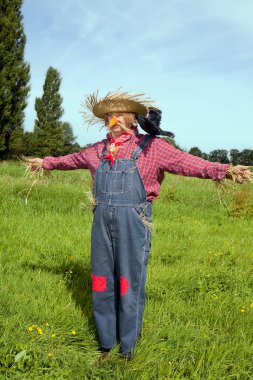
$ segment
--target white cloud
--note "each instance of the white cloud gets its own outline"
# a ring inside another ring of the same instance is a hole
[[[193,69],[199,70],[203,63],[203,69],[220,60],[230,59],[231,63],[237,56],[242,60],[251,59],[253,54],[244,40],[245,35],[250,36],[253,31],[250,14],[252,10],[251,1],[225,0],[221,1],[179,0],[168,1],[164,0],[157,0],[155,4],[147,4],[146,0],[124,2],[117,0],[103,2],[99,1],[67,0],[63,1],[57,0],[53,2],[46,0],[44,5],[52,19],[47,26],[49,39],[57,41],[61,48],[57,50],[57,42],[52,52],[52,60],[57,64],[84,57],[87,65],[99,59],[101,63],[110,64],[115,58],[121,61],[129,61],[131,55],[141,63],[153,65],[156,71],[172,70],[172,72]],[[46,44],[50,43],[47,38]]]

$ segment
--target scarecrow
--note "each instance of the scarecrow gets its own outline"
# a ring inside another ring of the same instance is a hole
[[[155,136],[160,135],[174,136],[171,132],[166,132],[160,129],[161,111],[141,94],[135,95],[119,91],[109,93],[103,98],[98,98],[98,92],[86,97],[84,117],[87,124],[103,124],[109,129],[106,138],[79,152],[60,157],[48,157],[30,160],[32,167],[41,167],[47,170],[60,170],[89,169],[94,180],[93,192],[94,200],[94,217],[91,236],[91,256],[93,311],[103,358],[118,343],[120,343],[121,353],[129,359],[132,355],[141,329],[145,298],[146,269],[151,246],[152,202],[158,197],[165,172],[219,181],[228,178],[238,182],[249,181],[250,171],[245,167],[209,162],[177,149],[165,139]],[[139,134],[138,125],[148,133]]]

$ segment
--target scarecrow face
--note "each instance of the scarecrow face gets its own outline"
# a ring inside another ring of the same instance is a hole
[[[127,128],[128,127],[123,113],[114,112],[114,113],[107,114],[107,117],[108,125],[111,131],[115,137],[117,137],[121,135]]]
[[[108,123],[110,123],[110,122],[113,118],[114,116],[121,124],[125,125],[126,124],[125,122],[123,113],[115,112],[113,113],[111,113],[107,114]],[[117,125],[116,123],[115,125]]]

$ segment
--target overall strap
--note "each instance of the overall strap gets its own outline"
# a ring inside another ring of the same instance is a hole
[[[151,135],[146,135],[142,141],[139,145],[133,153],[132,151],[131,158],[132,159],[137,160],[140,154],[146,145],[152,137]]]

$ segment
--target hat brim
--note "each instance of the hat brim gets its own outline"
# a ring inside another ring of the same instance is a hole
[[[125,113],[123,112],[129,113],[140,114],[144,116],[146,116],[148,112],[147,108],[141,104],[131,100],[125,100],[120,99],[122,100],[106,101],[101,101],[96,104],[93,108],[93,114],[97,117],[101,119],[106,119],[107,115],[107,114],[116,112]]]

